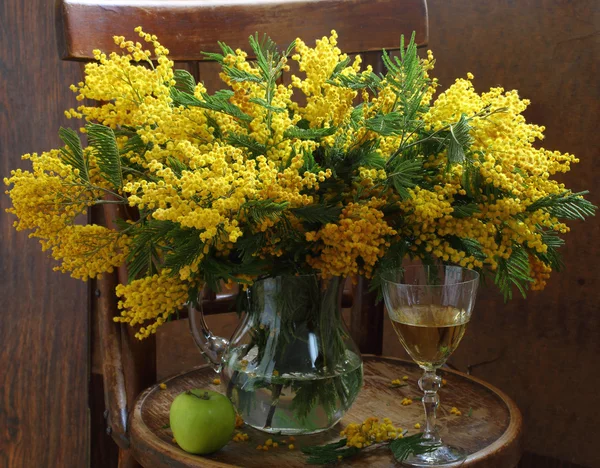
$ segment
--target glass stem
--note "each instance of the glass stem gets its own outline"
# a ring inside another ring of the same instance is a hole
[[[439,405],[439,397],[437,393],[441,385],[441,378],[436,373],[435,369],[431,370],[426,370],[419,381],[419,386],[424,393],[422,401],[425,412],[426,420],[426,425],[423,435],[423,439],[431,443],[436,444],[440,443],[440,437],[436,429],[436,412]]]

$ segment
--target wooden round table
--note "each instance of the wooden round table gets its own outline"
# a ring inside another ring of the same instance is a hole
[[[217,453],[202,457],[189,454],[178,448],[168,427],[170,405],[176,395],[191,388],[221,389],[212,383],[216,375],[209,366],[203,366],[165,380],[166,389],[161,389],[158,383],[138,396],[131,414],[130,427],[132,449],[136,459],[146,468],[223,467],[237,466],[246,467],[304,467],[306,458],[300,450],[302,446],[328,443],[339,439],[339,433],[348,423],[361,422],[369,416],[389,417],[395,425],[409,430],[408,435],[421,431],[414,428],[416,423],[423,425],[424,415],[422,406],[418,400],[407,406],[399,404],[404,397],[420,398],[422,393],[416,384],[422,372],[414,363],[394,358],[364,356],[364,387],[353,406],[340,423],[330,430],[317,435],[296,437],[294,451],[283,445],[267,452],[256,450],[257,445],[264,443],[271,436],[246,426],[240,429],[251,437],[248,442],[231,442]],[[455,371],[441,369],[440,373],[446,382],[439,392],[441,402],[438,411],[438,423],[443,440],[449,444],[466,449],[469,455],[463,467],[490,467],[507,468],[517,466],[521,452],[522,417],[514,402],[501,391],[482,381]],[[344,466],[369,467],[391,467],[398,466],[388,448],[375,448],[339,465]],[[405,386],[393,388],[390,382],[395,379],[401,379]],[[451,413],[452,406],[458,408],[462,414],[456,415]]]

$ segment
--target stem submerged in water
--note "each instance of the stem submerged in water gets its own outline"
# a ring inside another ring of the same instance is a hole
[[[283,387],[283,384],[272,384],[272,397],[271,404],[264,427],[265,429],[271,428],[272,422]]]

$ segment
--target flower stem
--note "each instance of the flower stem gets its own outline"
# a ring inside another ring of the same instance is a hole
[[[271,427],[274,415],[279,399],[281,393],[283,388],[283,384],[272,384],[272,397],[271,404],[264,427],[265,430]]]

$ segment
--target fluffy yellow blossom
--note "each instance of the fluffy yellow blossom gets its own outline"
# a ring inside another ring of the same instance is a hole
[[[377,208],[382,205],[380,200],[374,199],[364,204],[349,203],[343,210],[338,223],[327,223],[319,232],[306,232],[306,241],[322,241],[316,244],[318,256],[307,258],[307,262],[315,268],[321,271],[324,276],[350,276],[361,274],[370,277],[375,264],[384,253],[389,236],[396,234],[395,230],[390,227],[384,219],[384,214]],[[358,264],[360,258],[362,265]]]
[[[14,225],[17,230],[32,230],[30,237],[39,238],[43,250],[51,250],[53,258],[62,263],[54,269],[59,271],[70,272],[72,277],[82,279],[95,278],[105,272],[110,272],[125,261],[128,251],[128,241],[127,236],[98,225],[85,225],[76,224],[80,215],[85,215],[89,206],[95,204],[105,189],[97,181],[97,172],[92,155],[87,154],[90,165],[88,177],[90,181],[86,182],[80,177],[79,169],[75,169],[65,162],[64,157],[60,151],[54,150],[40,154],[23,155],[23,159],[31,160],[33,172],[17,170],[11,172],[11,177],[3,179],[6,185],[13,185],[9,192],[14,207],[6,210],[18,217]]]
[[[402,399],[401,404],[403,406],[407,406],[412,404],[412,399],[406,397]]]
[[[170,101],[169,85],[174,84],[173,73],[173,62],[168,59],[168,50],[159,44],[155,36],[150,35],[139,29],[138,32],[145,42],[153,45],[153,51],[145,50],[140,42],[127,41],[121,36],[114,36],[115,43],[127,53],[121,54],[114,52],[108,56],[97,49],[93,52],[97,62],[86,64],[84,81],[78,86],[73,85],[71,89],[77,94],[77,100],[87,99],[106,103],[100,106],[80,106],[67,112],[71,116],[101,123],[112,128],[121,126],[144,127],[153,125],[152,111],[168,106]],[[157,58],[158,66],[146,67],[138,66],[140,62],[150,64],[152,55]]]
[[[531,290],[540,290],[544,288],[552,270],[551,268],[540,261],[536,258],[532,256],[529,257],[532,277],[534,281],[531,285]]]
[[[362,424],[354,423],[349,424],[345,429],[340,432],[340,436],[347,438],[346,445],[349,447],[364,448],[376,443],[387,441],[402,437],[402,428],[394,426],[389,418],[384,418],[381,424],[378,418],[373,417],[369,417]]]
[[[5,178],[4,183],[8,186],[12,185],[11,190],[7,192],[11,198],[13,206],[6,211],[17,216],[17,220],[14,224],[17,230],[33,230],[32,236],[46,240],[58,235],[62,228],[73,222],[74,218],[80,214],[85,214],[88,205],[95,197],[85,191],[85,187],[77,181],[77,177],[73,169],[63,161],[59,149],[40,154],[26,154],[21,158],[31,161],[33,171],[13,170],[10,178]]]
[[[305,73],[305,79],[292,75],[292,86],[301,90],[306,97],[306,107],[297,107],[298,114],[309,122],[311,127],[318,128],[338,125],[348,118],[353,108],[353,100],[357,95],[357,91],[327,83],[337,65],[348,57],[337,47],[337,33],[332,30],[330,38],[324,37],[316,41],[316,48],[310,48],[300,39],[296,39],[296,54],[291,58],[298,62],[300,71]],[[357,55],[352,66],[344,69],[343,73],[352,74],[358,73],[360,69],[361,58]]]
[[[168,270],[163,269],[160,274],[135,280],[126,285],[118,285],[116,291],[117,297],[124,298],[117,303],[122,312],[120,317],[116,317],[115,321],[127,323],[131,325],[144,325],[138,331],[135,336],[140,339],[156,332],[157,327],[164,323],[169,316],[184,305],[188,297],[189,283],[181,281],[177,276],[170,275]]]
[[[298,38],[291,59],[298,64],[299,73],[286,81],[279,75],[290,71],[287,57],[277,56],[270,71],[250,59],[245,51],[222,46],[223,54],[213,56],[224,66],[220,77],[227,89],[211,94],[183,70],[175,71],[168,51],[155,36],[136,27],[139,41],[114,36],[119,52],[94,51],[95,63],[86,64],[84,79],[71,87],[78,104],[64,115],[95,125],[79,130],[90,135],[88,148],[81,144],[74,131],[62,130],[63,148],[23,157],[31,163],[31,170],[16,169],[5,179],[17,230],[28,230],[59,263],[56,269],[82,279],[95,278],[125,264],[136,279],[117,288],[122,314],[115,320],[139,326],[138,338],[148,336],[187,300],[191,287],[220,280],[249,286],[258,278],[271,274],[273,265],[289,265],[290,273],[306,271],[328,276],[376,277],[395,251],[469,268],[495,270],[506,265],[516,253],[528,259],[530,288],[543,289],[554,264],[550,237],[568,232],[569,204],[563,212],[551,199],[571,192],[553,176],[568,171],[577,158],[540,146],[545,128],[526,122],[523,113],[530,103],[515,92],[497,88],[477,94],[470,72],[433,100],[438,82],[429,76],[435,64],[433,53],[396,63],[385,76],[374,76],[371,67],[362,68],[360,55],[352,60],[339,49],[337,32],[317,40],[314,48]],[[84,223],[89,207],[106,203],[119,204],[118,230]],[[415,89],[404,90],[407,63],[418,64],[412,73]],[[99,125],[107,126],[106,141],[93,143]],[[589,205],[581,212],[591,216],[595,208]]]
[[[236,414],[235,427],[238,428],[242,427],[244,425],[244,421],[242,417],[237,413]]]
[[[70,273],[72,277],[80,279],[95,278],[106,272],[110,273],[115,268],[123,264],[128,252],[128,240],[125,236],[100,225],[73,225],[64,227],[57,238],[49,242],[52,248],[52,257],[62,262],[55,270]]]
[[[450,413],[451,414],[458,416],[460,416],[462,414],[460,410],[457,409],[459,408],[453,407],[452,406]]]
[[[244,433],[236,431],[232,439],[235,442],[244,442],[249,441],[249,437],[247,433]]]

